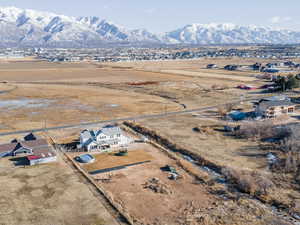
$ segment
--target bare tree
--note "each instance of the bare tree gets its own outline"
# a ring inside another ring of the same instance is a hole
[[[218,107],[218,112],[220,116],[224,118],[227,114],[228,113],[232,111],[235,106],[235,104],[231,103],[229,103]]]
[[[274,126],[273,122],[269,120],[265,120],[267,121],[257,121],[245,123],[241,125],[240,129],[235,132],[235,134],[237,137],[249,139],[259,139],[272,137],[276,136],[276,132],[278,132]]]

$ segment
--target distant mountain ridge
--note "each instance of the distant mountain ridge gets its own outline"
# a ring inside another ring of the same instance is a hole
[[[59,15],[53,13],[10,7],[0,7],[0,46],[4,47],[31,46],[58,47],[93,47],[114,44],[125,44],[129,45],[144,44],[236,44],[259,43],[281,44],[292,43],[300,43],[300,32],[285,30],[276,30],[264,27],[246,26],[240,26],[232,24],[191,24],[177,30],[160,34],[155,34],[143,29],[130,30],[98,17],[74,17]]]
[[[171,43],[200,44],[234,44],[257,43],[279,44],[294,43],[300,43],[300,32],[291,31],[287,30],[277,30],[269,28],[264,27],[250,26],[240,26],[232,24],[220,24],[213,23],[209,24],[194,24],[188,25],[182,28],[166,33],[165,37],[165,41]]]

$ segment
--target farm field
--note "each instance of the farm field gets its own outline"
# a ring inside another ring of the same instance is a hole
[[[144,94],[122,91],[124,90],[115,90],[99,87],[72,86],[48,85],[19,84],[17,89],[5,94],[0,95],[0,130],[3,131],[28,129],[41,128],[62,125],[72,124],[118,118],[144,114],[159,113],[167,106],[169,110],[175,111],[181,108],[177,103],[171,102],[157,96],[151,96]]]
[[[71,82],[91,82],[114,83],[137,82],[153,80],[152,81],[184,80],[185,79],[175,75],[163,75],[156,73],[139,71],[126,68],[114,67],[106,67],[93,63],[60,63],[38,62],[33,62],[29,61],[27,62],[20,62],[0,63],[0,81],[4,81],[11,82],[15,81],[20,82],[47,82],[52,81],[56,82],[60,81]]]
[[[203,62],[199,60],[191,62],[186,61],[170,64],[170,62],[153,62],[153,68],[162,64],[162,70],[176,70],[175,74],[164,72],[142,70],[134,63],[125,67],[121,64],[74,63],[52,63],[37,61],[12,62],[0,63],[0,87],[0,131],[3,132],[24,129],[31,129],[80,123],[147,114],[154,114],[210,106],[227,102],[240,100],[242,94],[251,97],[261,96],[259,92],[252,91],[248,92],[234,88],[241,83],[260,85],[265,83],[256,80],[250,75],[243,72],[235,72],[230,75],[228,71],[214,70],[206,70],[199,72],[199,67],[202,67]],[[228,79],[218,79],[228,75]],[[188,77],[185,72],[189,73]]]
[[[73,170],[61,160],[57,163],[41,165],[32,167],[20,168],[16,168],[8,158],[0,160],[1,167],[0,170],[0,184],[1,188],[0,197],[0,224],[11,225],[29,225],[33,224],[46,225],[54,224],[59,225],[72,225],[76,224],[85,225],[114,225],[118,224],[101,203],[83,180],[75,174]]]
[[[206,65],[212,63],[216,64],[219,68],[229,64],[248,65],[253,64],[257,62],[262,63],[267,63],[274,60],[267,59],[251,58],[240,58],[234,57],[232,58],[204,58],[200,59],[182,60],[157,61],[146,61],[128,62],[108,63],[104,63],[104,65],[111,66],[116,66],[128,68],[129,67],[142,70],[149,71],[154,71],[158,72],[162,70],[186,70],[197,71],[201,70],[206,69]],[[237,72],[240,74],[246,74],[244,75],[250,74],[247,72],[241,72],[243,73]],[[294,58],[295,62],[300,62],[300,59],[295,59]],[[231,71],[227,71],[227,73],[236,73]]]

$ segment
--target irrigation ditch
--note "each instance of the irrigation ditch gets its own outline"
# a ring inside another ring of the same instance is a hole
[[[253,196],[248,193],[244,193],[227,180],[225,176],[222,172],[223,167],[220,166],[192,152],[177,145],[166,138],[158,134],[154,131],[150,129],[139,124],[133,122],[125,121],[123,124],[123,129],[137,136],[148,140],[147,142],[162,151],[177,162],[179,166],[196,179],[201,182],[207,184],[212,181],[216,182],[220,184],[224,185],[225,189],[232,192],[238,193],[239,196],[244,196],[250,199],[255,200],[258,204],[269,208],[275,215],[288,222],[298,225],[300,225],[300,215],[294,214],[290,214],[288,206],[276,201],[268,202],[264,199],[257,196]],[[196,172],[183,164],[182,161],[183,160],[191,164],[198,169],[200,173]],[[224,196],[219,196],[225,199]],[[205,176],[205,172],[207,176],[209,177]]]

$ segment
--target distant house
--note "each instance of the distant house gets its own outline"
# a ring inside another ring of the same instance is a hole
[[[258,71],[256,70],[261,70],[262,66],[262,64],[260,63],[256,63],[250,66],[252,69]]]
[[[234,71],[238,69],[240,67],[237,65],[226,65],[224,68],[225,70]]]
[[[38,140],[23,141],[19,141],[11,143],[5,144],[0,145],[0,158],[11,156],[11,157],[15,157],[20,155],[24,156],[25,155],[28,160],[29,164],[30,165],[34,165],[44,163],[52,162],[57,160],[56,154],[51,148],[48,144],[48,142],[44,139],[36,139]]]
[[[294,113],[296,105],[289,100],[285,99],[283,100],[272,100],[266,101],[264,100],[257,103],[256,102],[255,109],[256,116],[259,116],[267,118],[272,118],[277,117],[281,115],[286,115]]]
[[[281,71],[279,69],[275,68],[266,68],[261,72],[272,73],[278,73]]]
[[[207,67],[207,69],[213,69],[218,68],[216,64],[208,64]]]
[[[267,63],[266,66],[268,68],[283,67],[284,65],[284,63],[282,62],[277,62],[273,63]]]
[[[285,63],[284,61],[284,66],[293,67],[295,67],[296,63],[292,61],[286,61]]]
[[[89,152],[98,151],[99,151],[111,148],[118,147],[129,144],[131,140],[123,134],[123,132],[120,127],[116,126],[109,125],[97,130],[83,130],[80,135],[80,143],[77,147],[83,149]]]

